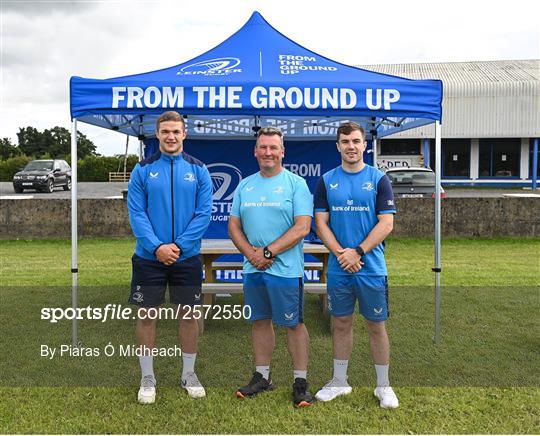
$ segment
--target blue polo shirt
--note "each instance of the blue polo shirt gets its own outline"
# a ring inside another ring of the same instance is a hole
[[[240,218],[243,230],[248,240],[253,246],[262,247],[267,246],[287,232],[294,224],[294,218],[300,216],[313,216],[313,207],[312,196],[304,179],[284,169],[274,177],[266,178],[256,173],[242,180],[239,184],[234,195],[231,215]],[[264,272],[282,277],[303,277],[304,271],[303,240],[287,251],[277,255],[272,266]],[[260,272],[245,258],[244,265],[244,273],[251,273]]]
[[[353,248],[360,245],[378,222],[377,215],[389,213],[395,214],[396,211],[391,183],[385,174],[372,166],[367,165],[358,173],[348,173],[340,166],[324,174],[318,182],[314,197],[314,212],[329,212],[329,226],[338,241],[343,248]],[[369,276],[376,276],[388,275],[384,256],[384,243],[381,243],[363,257],[364,266],[357,274]],[[350,274],[343,270],[334,255],[330,253],[328,274]]]

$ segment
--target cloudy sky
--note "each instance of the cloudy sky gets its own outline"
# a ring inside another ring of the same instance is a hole
[[[430,0],[386,1],[336,0],[326,1],[302,0],[90,1],[48,1],[0,0],[1,42],[0,137],[10,137],[14,143],[19,127],[33,126],[41,130],[57,125],[69,128],[70,123],[68,86],[70,77],[107,78],[154,70],[182,63],[217,45],[241,27],[255,9],[261,12],[269,23],[294,40],[317,53],[347,64],[408,63],[540,58],[540,3],[536,0],[491,1],[471,0]],[[79,123],[79,130],[93,140],[101,154],[123,153],[126,138],[120,134]],[[136,153],[136,141],[131,139],[130,151]]]

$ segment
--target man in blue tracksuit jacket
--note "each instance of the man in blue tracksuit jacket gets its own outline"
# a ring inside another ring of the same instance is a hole
[[[183,362],[181,385],[191,397],[205,397],[205,391],[195,373],[194,368],[199,334],[197,320],[186,316],[192,307],[201,303],[202,267],[199,255],[202,237],[209,225],[212,206],[212,185],[209,173],[205,165],[183,151],[183,141],[186,136],[185,125],[181,115],[171,111],[161,115],[156,122],[156,135],[160,144],[160,151],[136,165],[130,179],[128,193],[128,207],[131,226],[136,239],[136,248],[132,260],[132,278],[130,302],[139,306],[136,330],[137,342],[143,352],[139,358],[142,376],[138,397],[138,401],[145,404],[154,403],[156,395],[156,380],[154,376],[152,350],[155,344],[157,320],[154,309],[165,302],[165,292],[168,284],[171,303],[179,305],[180,340]]]

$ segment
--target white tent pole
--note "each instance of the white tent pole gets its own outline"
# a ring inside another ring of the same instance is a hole
[[[71,249],[72,257],[71,262],[72,284],[72,306],[75,311],[77,307],[78,267],[77,247],[78,239],[77,195],[77,120],[75,117],[72,122],[71,135],[71,214]],[[72,321],[72,341],[73,347],[78,347],[78,340],[77,317],[74,317]]]
[[[139,162],[143,160],[143,147],[144,143],[142,139],[140,139],[141,138],[142,138],[144,132],[143,121],[143,117],[141,114],[140,118],[139,129]]]
[[[376,168],[378,168],[377,159],[377,146],[378,141],[376,137],[373,137],[372,142],[372,150],[373,162],[373,166]]]
[[[435,250],[434,254],[435,265],[433,269],[435,273],[435,322],[434,341],[437,345],[440,341],[441,321],[440,317],[441,313],[441,257],[441,125],[439,121],[436,121],[435,126],[435,207],[435,221],[434,225],[435,229]]]

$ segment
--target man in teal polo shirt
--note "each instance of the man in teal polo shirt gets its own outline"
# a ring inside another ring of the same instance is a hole
[[[313,401],[306,382],[309,350],[309,336],[303,321],[303,275],[304,271],[303,238],[309,233],[312,216],[312,197],[304,179],[284,169],[282,163],[284,155],[283,134],[278,128],[266,127],[258,131],[254,154],[259,164],[260,171],[242,180],[235,192],[229,223],[229,234],[233,242],[245,257],[243,269],[245,304],[251,307],[252,340],[256,369],[250,382],[236,391],[237,398],[245,398],[273,388],[270,372],[270,364],[275,343],[274,331],[272,322],[287,329],[288,348],[292,358],[294,367],[293,402],[296,407],[310,406]]]

